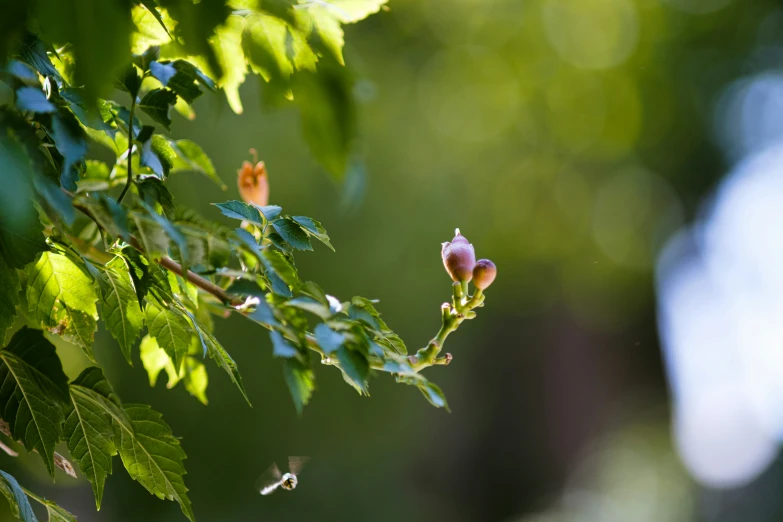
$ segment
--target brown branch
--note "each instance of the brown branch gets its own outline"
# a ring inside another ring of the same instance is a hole
[[[54,464],[68,475],[76,479],[77,477],[75,470],[72,464],[60,454],[55,451],[54,454]],[[0,432],[13,440],[13,436],[10,429],[10,425],[2,419],[0,419]],[[11,456],[18,456],[15,451],[11,450],[15,455]],[[34,448],[32,451],[38,453],[38,450]],[[12,454],[7,452],[10,456]]]

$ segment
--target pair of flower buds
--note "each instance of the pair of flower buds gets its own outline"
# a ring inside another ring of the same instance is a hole
[[[475,251],[473,246],[456,228],[455,235],[451,242],[442,243],[442,257],[445,268],[454,282],[467,283],[472,280],[476,288],[482,291],[491,285],[495,278],[497,272],[495,264],[487,259],[476,260]]]

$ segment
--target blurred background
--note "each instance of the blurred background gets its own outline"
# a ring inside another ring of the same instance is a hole
[[[254,407],[250,410],[223,373],[211,371],[206,408],[179,388],[151,387],[139,361],[130,369],[107,332],[99,332],[95,352],[123,401],[152,403],[182,439],[193,505],[200,521],[411,521],[562,522],[783,521],[783,466],[777,452],[783,432],[783,102],[783,5],[771,0],[453,0],[447,3],[392,0],[390,9],[346,30],[346,61],[353,67],[360,122],[359,153],[344,185],[336,186],[314,161],[302,140],[296,111],[265,107],[257,76],[243,86],[244,115],[234,115],[221,95],[204,95],[196,105],[198,120],[175,119],[172,135],[201,143],[230,189],[222,194],[204,178],[182,175],[170,181],[177,202],[220,220],[211,202],[237,198],[235,173],[253,146],[270,170],[271,201],[293,214],[314,216],[328,229],[337,253],[321,248],[297,256],[300,273],[343,300],[357,294],[379,299],[384,318],[413,350],[426,344],[439,328],[439,305],[450,296],[450,281],[440,262],[440,243],[451,239],[456,226],[500,271],[480,314],[447,341],[453,364],[428,370],[447,395],[453,413],[434,409],[415,391],[383,375],[371,382],[371,399],[359,397],[334,370],[317,367],[318,391],[298,419],[265,330],[239,316],[217,323],[216,335],[237,360]],[[177,504],[159,501],[130,480],[117,461],[97,515],[89,484],[60,475],[52,486],[37,456],[19,458],[9,470],[24,484],[57,500],[83,521],[183,520]],[[273,460],[282,465],[288,455],[311,455],[296,491],[259,497],[253,483]],[[59,347],[71,378],[86,364],[74,346]]]

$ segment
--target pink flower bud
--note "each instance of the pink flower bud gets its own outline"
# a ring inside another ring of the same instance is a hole
[[[465,237],[461,235],[459,229],[456,229],[454,239],[449,243],[442,243],[442,257],[444,265],[452,280],[456,282],[469,282],[473,276],[473,269],[476,263],[474,247],[468,241]]]
[[[483,290],[490,286],[496,277],[497,271],[495,264],[491,261],[487,259],[480,259],[475,265],[473,272],[473,282],[477,289]]]

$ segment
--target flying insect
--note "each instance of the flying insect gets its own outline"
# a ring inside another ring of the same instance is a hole
[[[298,476],[301,472],[305,464],[309,461],[309,457],[293,456],[288,459],[289,463],[288,472],[283,475],[275,462],[270,466],[259,479],[256,484],[257,489],[261,495],[268,495],[272,493],[280,487],[281,488],[290,491],[296,488],[298,484]]]

